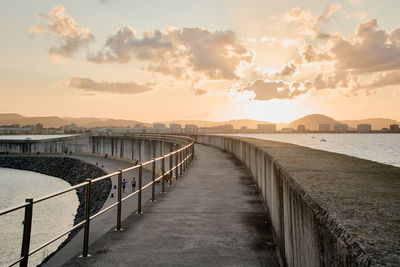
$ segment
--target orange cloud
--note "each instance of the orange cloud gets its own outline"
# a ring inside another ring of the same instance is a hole
[[[42,21],[36,26],[30,28],[28,32],[32,35],[43,33],[49,36],[53,36],[56,40],[58,45],[55,45],[49,48],[48,52],[50,57],[55,60],[60,57],[65,58],[69,58],[81,48],[92,42],[95,39],[88,28],[79,28],[74,20],[69,15],[65,14],[65,7],[61,5],[53,8],[51,10],[48,14],[39,14],[38,16]]]
[[[59,85],[67,87],[74,88],[86,91],[99,92],[103,92],[119,94],[138,94],[146,92],[152,90],[155,85],[151,83],[143,84],[139,84],[135,82],[124,82],[126,83],[118,82],[111,82],[105,81],[97,82],[91,79],[87,78],[74,77],[68,80],[60,82]]]

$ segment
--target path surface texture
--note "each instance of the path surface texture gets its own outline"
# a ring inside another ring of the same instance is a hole
[[[186,173],[168,190],[167,194],[158,194],[156,203],[145,202],[142,214],[131,214],[122,222],[123,232],[109,231],[90,246],[89,251],[92,256],[87,258],[74,257],[63,266],[245,266],[279,266],[276,245],[273,239],[270,221],[265,212],[256,187],[247,173],[230,155],[214,148],[196,144],[196,151],[194,160]]]

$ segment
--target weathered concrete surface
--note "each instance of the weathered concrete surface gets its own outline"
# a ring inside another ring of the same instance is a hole
[[[0,154],[7,153],[24,153],[22,154],[53,153],[58,154],[67,152],[86,154],[106,155],[112,158],[139,160],[145,162],[168,153],[182,146],[187,144],[187,139],[179,136],[168,137],[164,135],[152,134],[143,135],[139,134],[126,136],[94,136],[81,134],[83,135],[78,135],[38,140],[0,140]],[[161,167],[158,161],[156,168],[160,169]],[[169,162],[166,162],[166,169],[169,165]]]
[[[211,147],[196,145],[196,153],[195,158],[187,172],[170,190],[166,195],[158,195],[156,203],[147,203],[141,215],[133,214],[123,221],[124,232],[110,231],[95,242],[89,249],[93,256],[85,259],[76,257],[69,261],[65,266],[132,266],[138,265],[151,266],[188,266],[279,266],[275,243],[272,236],[271,222],[267,216],[255,185],[245,170],[234,162],[230,155]]]
[[[218,147],[231,153],[246,165],[251,172],[263,196],[263,200],[269,211],[282,255],[289,266],[341,266],[356,265],[360,266],[371,265],[400,266],[400,168],[339,154],[289,144],[242,137],[214,136],[194,136],[198,142]]]

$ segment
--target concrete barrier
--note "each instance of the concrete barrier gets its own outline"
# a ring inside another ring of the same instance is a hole
[[[78,135],[63,137],[50,138],[39,140],[30,139],[20,140],[0,140],[0,153],[21,154],[61,154],[65,153],[84,154],[88,154],[100,156],[105,156],[116,159],[132,162],[145,162],[157,157],[159,157],[175,150],[186,144],[184,140],[180,140],[179,136],[168,138],[162,135],[153,134],[153,135],[112,136],[102,136]],[[161,170],[161,162],[157,162],[156,169]],[[169,169],[169,161],[165,161],[165,168]]]
[[[289,266],[366,266],[371,265],[400,266],[400,168],[339,154],[288,144],[243,137],[200,135],[193,136],[197,143],[214,146],[232,154],[250,171],[260,191],[266,208],[270,215],[281,255],[285,264]]]

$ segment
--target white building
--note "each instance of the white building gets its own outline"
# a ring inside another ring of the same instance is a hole
[[[181,124],[170,124],[170,131],[173,133],[180,133],[182,132],[182,128]]]
[[[319,124],[319,131],[322,132],[330,132],[330,124]]]
[[[257,124],[257,130],[260,132],[267,133],[271,133],[276,132],[276,124]]]
[[[199,130],[198,126],[193,124],[188,124],[186,125],[185,126],[185,133],[197,133]]]
[[[360,133],[367,133],[371,132],[371,124],[358,124],[357,127],[357,132]]]
[[[337,133],[346,133],[348,130],[348,125],[346,124],[335,124],[334,127],[334,132]]]

